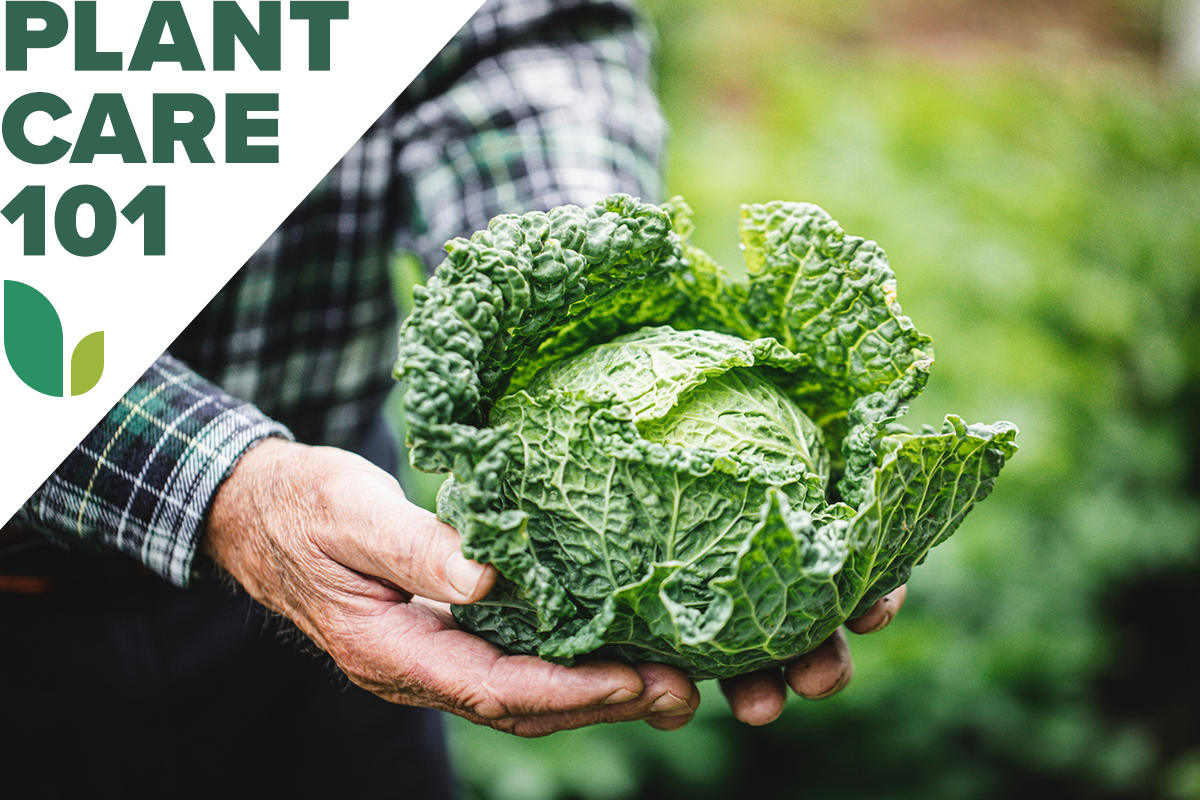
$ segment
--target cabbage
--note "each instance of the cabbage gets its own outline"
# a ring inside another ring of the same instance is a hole
[[[691,242],[690,209],[678,198],[661,207],[616,194],[593,206],[496,217],[485,231],[447,243],[447,256],[426,286],[414,289],[414,310],[403,326],[395,377],[406,380],[405,415],[411,463],[422,470],[452,473],[438,496],[438,514],[461,531],[466,556],[496,565],[503,577],[484,601],[454,608],[459,624],[512,652],[531,653],[564,664],[584,655],[673,664],[697,678],[730,676],[797,657],[909,578],[910,571],[989,493],[1002,466],[1016,451],[1013,424],[971,425],[948,415],[941,430],[909,431],[895,422],[929,376],[931,343],[900,311],[893,274],[877,244],[847,235],[824,211],[810,204],[778,202],[740,209],[748,277],[737,281]]]

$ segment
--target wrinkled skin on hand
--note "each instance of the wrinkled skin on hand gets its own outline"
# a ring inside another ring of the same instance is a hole
[[[697,686],[678,669],[662,665],[588,661],[569,668],[526,655],[511,655],[456,626],[447,604],[473,603],[486,595],[496,579],[495,569],[464,559],[457,531],[408,501],[393,477],[349,452],[268,439],[247,451],[217,494],[202,543],[203,552],[267,607],[285,616],[333,659],[350,680],[391,702],[437,708],[497,729],[528,737],[600,723],[643,719],[658,729],[674,730],[689,722],[701,699]],[[755,725],[771,721],[782,711],[787,686],[813,700],[843,689],[853,671],[844,637],[840,633],[783,670],[765,670],[725,681],[721,686],[738,718]],[[904,599],[901,589],[847,626],[860,633],[885,626]]]

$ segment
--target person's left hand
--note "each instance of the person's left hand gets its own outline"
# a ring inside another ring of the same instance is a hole
[[[689,721],[699,701],[699,692],[682,671],[660,664],[627,664],[593,659],[568,668],[528,655],[511,655],[456,626],[446,603],[474,603],[485,596],[496,579],[496,569],[464,559],[458,532],[408,501],[394,478],[358,456],[342,450],[267,439],[245,453],[219,489],[207,519],[201,550],[263,605],[287,617],[333,660],[351,681],[390,702],[436,708],[497,729],[528,737],[599,723],[643,719],[662,729],[675,729]]]
[[[720,681],[720,685],[736,718],[750,725],[762,725],[773,721],[782,713],[786,700],[788,687],[804,698],[814,700],[830,697],[845,688],[853,675],[854,669],[848,642],[840,628],[820,645],[783,668],[767,668]],[[846,623],[845,628],[856,634],[874,633],[888,625],[903,604],[907,587],[901,586],[872,605],[865,614]]]

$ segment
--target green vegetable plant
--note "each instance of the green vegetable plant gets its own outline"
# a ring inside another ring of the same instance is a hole
[[[896,421],[929,377],[931,342],[902,314],[885,253],[873,242],[847,235],[824,211],[810,204],[783,202],[742,206],[740,232],[747,262],[746,278],[734,278],[691,242],[691,211],[679,197],[660,207],[616,194],[595,205],[496,217],[485,230],[447,243],[447,255],[425,287],[415,287],[413,311],[403,326],[395,376],[406,381],[405,420],[413,467],[452,474],[438,495],[438,515],[461,531],[466,556],[496,565],[503,577],[484,602],[454,608],[460,624],[507,649],[566,663],[585,655],[674,664],[696,678],[729,676],[795,658],[902,583],[931,547],[946,539],[991,488],[1004,462],[1017,451],[1012,424],[972,425],[948,415],[941,430],[908,431]]]

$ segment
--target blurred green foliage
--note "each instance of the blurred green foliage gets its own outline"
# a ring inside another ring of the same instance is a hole
[[[732,721],[714,684],[705,684],[702,711],[684,731],[668,735],[641,725],[607,726],[525,742],[452,720],[453,742],[469,794],[491,800],[735,797],[750,787],[760,797],[1008,798],[1022,791],[1068,798],[1200,798],[1200,626],[1191,610],[1200,569],[1200,96],[1159,84],[1148,58],[1101,57],[1068,44],[1032,55],[995,48],[973,53],[937,53],[889,44],[872,2],[654,0],[645,4],[658,22],[660,93],[673,133],[668,185],[696,208],[696,241],[729,267],[740,261],[735,235],[738,204],[779,199],[815,201],[853,233],[878,240],[890,255],[905,310],[936,343],[937,364],[908,421],[937,423],[947,410],[979,421],[1011,420],[1021,427],[1021,449],[986,503],[914,574],[905,610],[885,633],[854,639],[857,679],[842,695],[817,704],[793,699],[781,720],[758,730]],[[1128,3],[1142,22],[1160,13],[1159,3]]]

